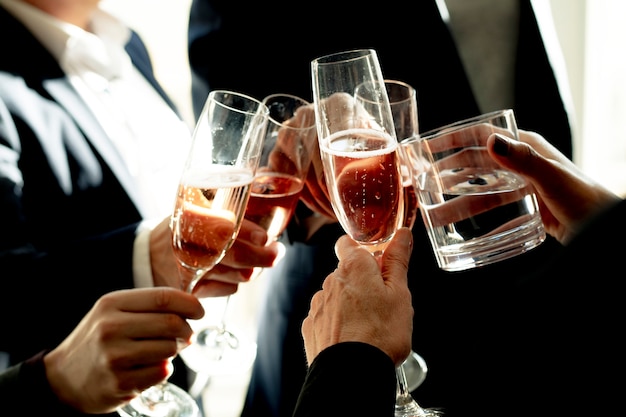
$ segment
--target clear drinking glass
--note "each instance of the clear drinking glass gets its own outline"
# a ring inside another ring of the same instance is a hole
[[[314,149],[317,145],[314,112],[310,103],[299,97],[287,94],[273,94],[263,99],[262,103],[268,108],[269,116],[260,162],[253,182],[244,217],[264,228],[268,235],[268,244],[278,239],[286,228],[294,212],[302,190]],[[248,370],[256,356],[256,344],[239,334],[239,349],[250,352],[236,355],[237,361],[221,361],[217,364],[214,357],[206,354],[201,345],[197,348],[191,346],[181,352],[182,358],[191,369],[204,376],[231,374]],[[203,334],[215,327],[215,321],[205,315],[205,319],[201,320],[198,327],[193,330]],[[251,279],[255,279],[264,269],[257,267]],[[207,304],[203,302],[206,308],[211,308]],[[230,330],[235,334],[235,328]]]
[[[191,148],[180,180],[170,225],[172,232],[172,243],[184,288],[191,293],[204,275],[220,261],[236,239],[250,193],[250,188],[259,162],[263,138],[267,123],[268,109],[257,100],[234,92],[215,90],[209,94],[193,135]],[[124,417],[159,417],[164,416],[195,417],[200,415],[196,402],[188,393],[167,381],[146,390],[117,412]],[[202,340],[196,332],[189,348],[198,349],[210,357],[221,359],[227,349],[235,351],[239,346],[231,341],[237,337],[228,331],[223,324],[208,331],[214,334],[206,335]]]
[[[366,248],[379,260],[389,241],[403,224],[404,214],[404,200],[402,166],[392,111],[377,55],[374,50],[355,50],[328,55],[312,61],[312,74],[314,103],[320,151],[332,206],[341,225],[351,238]],[[409,394],[403,367],[396,367],[397,383],[396,416],[421,416],[427,414]]]
[[[258,224],[266,230],[271,240],[276,240],[285,230],[294,212],[305,182],[314,148],[318,146],[314,112],[310,103],[299,97],[287,94],[271,94],[262,100],[269,110],[269,119],[260,166],[255,177],[246,211],[245,218]]]
[[[413,177],[422,214],[435,256],[441,269],[448,271],[458,271],[490,264],[518,255],[536,247],[544,241],[546,236],[534,191],[524,178],[496,163],[487,153],[486,142],[491,133],[499,133],[518,141],[518,132],[513,110],[507,109],[478,116],[420,134],[420,138],[408,139],[401,144],[411,164]]]
[[[334,212],[343,228],[349,236],[371,252],[378,259],[402,223],[403,215],[403,198],[401,164],[392,115],[377,55],[374,50],[355,50],[323,56],[312,61],[312,82],[318,139],[325,178]],[[359,94],[365,100],[356,100],[357,87],[368,84]]]

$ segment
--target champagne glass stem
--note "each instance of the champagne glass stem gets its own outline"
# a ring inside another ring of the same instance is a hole
[[[189,270],[182,266],[179,266],[179,270],[181,278],[182,284],[184,290],[191,294],[196,285],[201,279],[204,275],[204,274],[210,270],[210,268],[195,269],[189,278]],[[186,280],[191,279],[188,281]]]
[[[395,417],[420,417],[428,415],[419,405],[411,395],[408,386],[403,366],[398,366],[396,369],[397,388],[395,410]]]
[[[226,315],[231,295],[227,295],[224,300],[225,304],[222,311],[222,315],[217,325],[200,330],[197,336],[197,342],[206,347],[210,348],[213,353],[211,354],[214,361],[220,361],[227,349],[235,350],[239,348],[239,340],[236,335],[228,330],[226,324]]]
[[[373,252],[372,254],[376,261],[380,269],[381,267],[382,269],[382,261],[383,251],[381,250],[379,251]]]
[[[224,305],[221,317],[219,323],[219,328],[221,332],[225,332],[226,326],[226,320],[227,312],[229,305],[231,297],[230,295],[227,295],[224,302]]]

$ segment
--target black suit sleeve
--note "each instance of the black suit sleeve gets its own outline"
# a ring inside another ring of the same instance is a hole
[[[15,365],[0,373],[0,402],[4,410],[18,414],[22,414],[43,416],[47,415],[54,416],[60,415],[70,417],[85,415],[58,401],[47,381],[43,359],[46,352],[42,351],[28,360]]]
[[[311,365],[308,371],[294,411],[293,417],[319,416],[332,417],[330,416],[344,417],[349,415],[362,416],[393,417],[394,411],[396,384],[394,364],[384,352],[368,344],[353,342],[348,342],[332,346],[321,352]]]

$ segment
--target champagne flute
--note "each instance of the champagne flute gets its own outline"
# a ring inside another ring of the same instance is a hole
[[[332,207],[342,227],[351,238],[367,249],[379,260],[392,237],[402,224],[403,216],[403,198],[401,164],[390,105],[383,82],[382,73],[375,50],[364,49],[337,53],[314,59],[311,64],[314,104],[320,152]],[[357,93],[357,86],[369,85]],[[355,100],[357,94],[365,100]]]
[[[172,243],[184,289],[191,292],[202,277],[220,261],[236,239],[250,193],[250,187],[259,161],[263,138],[267,123],[267,108],[257,100],[242,94],[215,89],[208,97],[193,134],[192,145],[180,180],[170,225],[172,232]],[[146,390],[117,412],[124,417],[161,416],[195,417],[200,415],[196,402],[188,393],[167,381]],[[197,333],[191,345],[214,357],[222,357],[225,349],[235,349],[236,345],[221,336],[227,332],[224,325],[211,330],[216,335],[204,338],[213,340],[214,344],[202,344]],[[237,338],[234,334],[228,333],[229,338]]]
[[[387,92],[397,140],[401,142],[405,139],[418,137],[418,119],[416,95],[416,90],[408,84],[398,80],[384,80],[384,87]],[[412,350],[410,355],[396,370],[397,382],[396,405],[395,414],[399,417],[424,415],[428,411],[421,408],[411,395],[410,392],[418,387],[426,376],[427,368],[423,358]],[[414,224],[417,211],[417,200],[409,166],[403,162],[401,168],[403,180],[403,193],[404,201],[403,226],[411,228]],[[357,88],[356,100],[366,109],[377,104],[369,99],[372,95],[371,91],[376,88],[376,81],[368,81]],[[414,380],[409,384],[407,377],[407,369],[411,369]]]
[[[408,357],[396,371],[398,384],[396,396],[395,417],[436,415],[441,412],[432,409],[425,409],[420,406],[410,393],[422,383],[427,373],[427,367],[423,358],[412,350]],[[385,80],[384,83],[388,96],[393,117],[397,140],[402,144],[404,140],[408,140],[419,136],[418,114],[416,94],[415,88],[404,82],[396,80]],[[404,202],[404,217],[403,226],[413,228],[418,209],[417,198],[411,174],[411,169],[408,163],[402,162]],[[412,380],[407,377],[411,374]]]
[[[393,117],[378,58],[375,50],[355,50],[329,55],[313,60],[311,65],[314,101],[321,159],[332,206],[341,225],[351,238],[370,251],[379,262],[389,241],[403,222],[403,183],[400,157]],[[396,370],[397,380],[396,413],[401,390],[406,390],[406,378],[401,365]]]
[[[256,223],[265,229],[269,235],[268,243],[279,238],[286,228],[296,208],[309,168],[311,158],[317,145],[314,110],[309,102],[297,96],[279,93],[267,96],[262,101],[270,111],[261,161],[252,185],[251,195],[245,213],[245,218]]]
[[[268,244],[278,239],[285,229],[295,210],[308,170],[314,146],[317,146],[314,113],[310,103],[299,97],[287,94],[274,94],[266,97],[262,102],[269,109],[269,118],[259,165],[251,187],[251,191],[244,217],[264,228],[268,235]],[[242,360],[228,366],[216,365],[214,359],[191,347],[180,352],[183,359],[188,366],[199,374],[208,375],[229,374],[249,369],[255,356],[254,352],[237,356]],[[201,333],[208,331],[206,327],[212,325],[207,317],[201,326],[193,330]],[[257,266],[251,280],[259,276],[263,269]],[[248,342],[249,350],[256,347],[253,342]]]
[[[402,144],[404,140],[408,140],[419,136],[419,130],[417,100],[415,88],[403,81],[386,79],[384,83],[388,96],[393,117],[397,140]],[[404,217],[403,226],[410,228],[414,225],[418,210],[417,195],[412,181],[410,164],[403,162],[402,166],[404,201]],[[411,353],[402,365],[406,378],[406,386],[409,392],[414,391],[423,381],[427,373],[427,369],[424,359],[412,350]]]
[[[404,182],[395,125],[387,91],[375,50],[358,50],[340,53],[318,58],[312,62],[313,88],[320,149],[332,205],[342,226],[353,239],[367,248],[377,258],[382,255],[386,246],[404,220]],[[429,415],[430,411],[421,408],[409,393],[403,366],[397,366],[396,370],[397,388],[395,415],[404,417]]]
[[[415,88],[404,82],[397,80],[391,80],[387,79],[384,82],[388,96],[393,117],[396,136],[398,142],[415,137],[419,135],[418,113],[416,93]],[[411,175],[410,166],[403,162],[401,167],[403,179],[404,211],[404,215],[403,226],[410,228],[414,225],[418,209],[418,205],[417,198]]]

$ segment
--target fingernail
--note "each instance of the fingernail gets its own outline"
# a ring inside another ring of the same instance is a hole
[[[493,147],[494,152],[499,155],[503,156],[507,156],[508,154],[509,143],[509,139],[505,137],[500,134],[496,134],[496,135]]]

